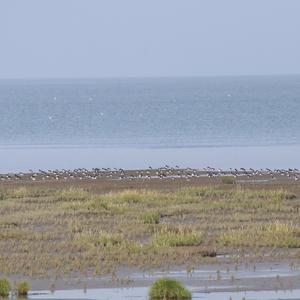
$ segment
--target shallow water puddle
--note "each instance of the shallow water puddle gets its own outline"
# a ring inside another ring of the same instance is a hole
[[[53,293],[47,292],[33,292],[29,294],[29,299],[66,299],[64,300],[72,299],[109,300],[134,299],[148,299],[148,287],[136,287],[134,288],[116,288],[90,289],[86,291],[77,289],[75,290],[58,290]],[[243,299],[248,300],[267,300],[300,299],[300,289],[296,290],[288,291],[259,291],[237,292],[218,292],[206,293],[194,291],[192,299],[215,300],[227,300],[225,299],[239,300]]]
[[[192,272],[188,274],[186,270],[178,270],[166,272],[155,272],[147,274],[136,273],[130,274],[130,279],[136,281],[144,278],[153,280],[158,279],[164,276],[172,277],[182,281],[188,277],[189,278],[204,280],[210,279],[215,281],[218,276],[223,280],[230,279],[234,274],[234,277],[239,279],[248,278],[270,278],[294,276],[300,275],[300,269],[292,269],[285,265],[270,269],[266,267],[260,267],[259,265],[254,269],[252,265],[252,267],[246,268],[242,268],[237,270],[220,268],[219,270],[213,269],[196,269]]]
[[[89,289],[85,291],[81,289],[67,290],[58,290],[52,293],[47,291],[37,292],[30,293],[28,298],[31,299],[75,299],[82,300],[80,299],[101,300],[111,300],[132,299],[147,299],[148,289],[147,287],[136,287],[134,288],[113,288],[93,289]]]
[[[234,265],[228,266],[222,266],[218,269],[214,267],[208,266],[196,269],[189,275],[186,270],[171,270],[167,272],[159,271],[148,273],[133,272],[129,277],[141,287],[86,289],[57,290],[52,293],[48,291],[32,292],[29,295],[29,299],[37,300],[38,299],[53,299],[104,300],[139,299],[148,300],[149,285],[154,280],[165,276],[173,278],[186,283],[185,284],[192,293],[193,299],[214,300],[243,300],[269,300],[300,299],[300,289],[288,290],[284,290],[282,285],[278,291],[241,291],[241,289],[249,290],[254,289],[264,289],[264,285],[257,285],[256,279],[263,280],[267,280],[267,286],[272,286],[272,279],[276,278],[276,285],[283,278],[289,276],[298,278],[300,272],[298,263],[289,264],[285,263],[275,264],[263,263],[259,263],[255,265],[248,265],[238,266]],[[102,281],[109,280],[109,277],[102,277]],[[235,279],[234,282],[229,281],[232,275]]]

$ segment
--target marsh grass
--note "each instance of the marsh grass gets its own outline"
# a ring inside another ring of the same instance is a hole
[[[16,283],[16,294],[20,297],[26,297],[28,295],[29,289],[29,283],[26,281],[21,281]]]
[[[8,192],[8,196],[12,198],[24,198],[30,196],[31,194],[26,187],[18,187],[18,188],[12,190],[11,189],[9,194]]]
[[[173,228],[168,226],[164,226],[159,232],[154,235],[153,242],[155,245],[162,246],[172,247],[183,246],[196,246],[201,244],[202,242],[202,234],[190,228],[186,227],[177,227]]]
[[[5,188],[0,188],[0,200],[13,199],[30,198],[28,197],[34,198],[39,197],[43,197],[49,195],[53,193],[53,191],[48,188],[43,189],[39,188],[29,188],[25,186],[17,186],[19,187],[4,189]]]
[[[83,232],[75,234],[74,239],[75,244],[85,246],[92,245],[95,247],[111,247],[120,245],[124,240],[122,236],[117,234],[112,234],[105,232],[95,232],[90,231],[86,232]]]
[[[150,289],[149,296],[150,300],[182,300],[186,299],[187,300],[192,298],[191,293],[178,281],[173,279],[167,278],[163,278],[159,279],[153,283]]]
[[[89,192],[84,189],[80,188],[71,187],[68,189],[64,189],[60,191],[57,192],[57,196],[58,200],[63,201],[83,201],[88,199],[90,195]]]
[[[148,212],[147,212],[143,214],[141,218],[145,225],[146,224],[158,224],[160,219],[160,213],[156,212],[150,212],[152,211]]]
[[[176,190],[127,190],[111,192],[95,192],[85,187],[64,187],[56,190],[51,187],[20,186],[0,187],[0,218],[0,265],[2,274],[15,274],[33,276],[49,276],[54,274],[58,277],[70,276],[77,272],[90,272],[94,274],[107,274],[121,266],[136,267],[143,269],[158,267],[167,267],[175,263],[179,265],[193,265],[210,259],[207,254],[222,252],[234,253],[237,247],[243,247],[250,253],[264,247],[280,248],[299,247],[300,223],[298,207],[300,203],[293,190],[245,188],[236,185],[180,188]]]
[[[220,176],[221,183],[224,184],[235,184],[235,178],[232,176],[222,176],[221,178]]]
[[[7,297],[9,296],[10,288],[10,283],[8,279],[6,278],[0,278],[0,297]]]
[[[226,246],[263,246],[283,248],[294,248],[300,246],[300,239],[296,237],[299,233],[299,228],[294,227],[293,224],[281,223],[277,221],[273,223],[258,225],[249,225],[240,229],[232,230],[228,232],[221,235],[219,241]]]

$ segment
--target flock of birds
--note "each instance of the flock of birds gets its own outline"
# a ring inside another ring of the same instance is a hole
[[[0,180],[3,181],[25,180],[30,181],[50,181],[54,180],[58,181],[79,180],[95,180],[99,179],[122,180],[130,180],[169,179],[184,179],[188,181],[195,178],[201,178],[206,177],[211,178],[227,176],[231,176],[236,178],[241,177],[246,179],[257,178],[266,178],[269,180],[273,180],[285,177],[296,181],[300,179],[300,171],[297,169],[262,169],[256,170],[251,168],[246,170],[245,168],[224,170],[211,167],[207,167],[203,169],[181,168],[178,166],[172,167],[167,165],[160,168],[152,168],[151,165],[148,169],[140,170],[128,170],[113,168],[94,168],[90,170],[84,168],[80,168],[72,170],[68,170],[64,169],[60,170],[40,170],[36,171],[30,170],[27,172],[22,172],[10,174],[0,174]]]

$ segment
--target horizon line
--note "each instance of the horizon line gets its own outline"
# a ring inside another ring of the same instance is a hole
[[[223,78],[252,77],[275,77],[296,76],[300,76],[300,72],[298,73],[276,73],[254,74],[234,74],[212,75],[156,75],[134,76],[96,76],[94,77],[90,76],[86,76],[81,77],[77,76],[71,77],[67,76],[57,77],[0,77],[0,81],[36,81],[59,80],[111,80],[115,79],[115,80],[138,79],[174,79],[179,78],[177,79],[190,78]]]

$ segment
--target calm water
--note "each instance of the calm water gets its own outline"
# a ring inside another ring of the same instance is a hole
[[[172,79],[62,81],[0,82],[0,89],[0,145],[36,145],[45,144],[119,146],[158,147],[172,147],[246,145],[295,144],[300,143],[300,77],[251,77],[229,78]]]
[[[24,162],[26,156],[28,166],[36,164],[34,159],[28,161],[28,147],[32,149],[44,147],[37,155],[49,157],[49,161],[57,161],[59,154],[51,157],[51,152],[42,152],[46,149],[76,147],[95,149],[113,148],[118,149],[160,149],[193,148],[202,149],[206,148],[239,147],[249,146],[253,147],[270,146],[274,147],[300,144],[300,76],[278,76],[274,77],[246,77],[155,79],[57,80],[41,81],[0,81],[0,148],[2,157],[8,157],[5,161],[8,165],[5,169],[16,169],[17,165],[10,165],[9,159],[12,148],[20,150],[16,155]],[[163,164],[165,160],[156,156],[156,162]],[[106,166],[113,163],[114,159],[108,160]],[[87,162],[79,160],[79,164],[83,165]],[[182,157],[183,164],[188,162]]]
[[[133,299],[148,300],[149,286],[154,280],[165,276],[173,278],[184,283],[192,293],[192,299],[213,300],[280,300],[291,300],[300,299],[300,289],[294,288],[289,284],[292,278],[299,278],[299,270],[297,262],[292,269],[288,263],[278,263],[274,262],[273,264],[265,263],[257,263],[254,270],[252,265],[241,265],[237,270],[233,265],[229,271],[227,265],[221,266],[203,266],[195,271],[191,277],[187,277],[186,270],[179,270],[167,272],[156,272],[148,274],[144,274],[140,273],[130,274],[130,277],[133,281],[133,287],[123,288],[89,288],[85,290],[81,289],[57,290],[52,293],[48,291],[31,291],[29,295],[29,299],[83,299],[81,300],[89,299],[110,300]],[[289,285],[289,289],[284,284],[277,290],[284,277],[291,279],[285,282]],[[279,278],[275,283],[270,281],[271,278]],[[219,270],[220,278],[217,278],[217,270]],[[275,290],[263,290],[271,287]],[[235,281],[231,280],[234,275]],[[262,285],[257,280],[262,281]]]
[[[149,300],[148,293],[148,288],[138,287],[139,288],[117,289],[92,289],[85,292],[82,290],[67,290],[57,291],[52,294],[47,291],[29,294],[29,299],[41,300],[42,299],[55,300],[59,299],[68,300],[72,300],[76,299],[81,300],[121,300],[125,299],[132,300],[136,299],[143,300]],[[250,300],[295,300],[300,299],[300,290],[286,291],[260,291],[238,292],[220,292],[210,293],[192,292],[192,299],[213,300],[243,300],[241,299]]]

